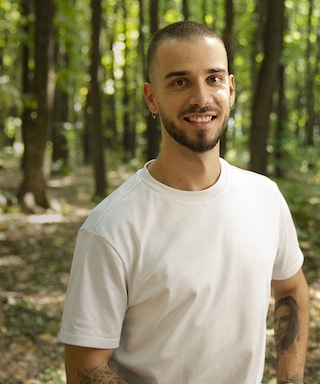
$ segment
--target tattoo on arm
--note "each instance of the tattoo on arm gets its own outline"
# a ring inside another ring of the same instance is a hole
[[[277,354],[279,355],[283,353],[289,349],[298,336],[299,332],[299,320],[298,313],[299,309],[295,299],[291,296],[287,296],[278,300],[275,306],[274,317],[274,323],[275,341]]]
[[[97,366],[93,368],[88,368],[78,369],[78,376],[80,380],[80,384],[125,384],[126,382],[110,369],[108,365],[104,366]]]
[[[280,382],[279,384],[302,384],[301,380],[299,378],[297,373],[296,375],[292,376],[292,377]]]

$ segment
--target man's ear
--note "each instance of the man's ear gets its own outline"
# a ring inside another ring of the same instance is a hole
[[[154,89],[151,83],[147,82],[145,82],[144,85],[143,90],[145,101],[149,109],[152,114],[157,114],[158,112],[158,107],[155,94]]]
[[[234,75],[230,74],[229,77],[229,87],[230,91],[229,102],[230,108],[234,105],[235,101],[236,92],[235,87],[235,82]]]

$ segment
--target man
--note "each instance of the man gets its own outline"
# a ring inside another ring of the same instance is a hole
[[[157,158],[146,165],[94,209],[78,233],[60,336],[66,347],[66,370],[69,384],[81,383],[180,384],[260,384],[263,376],[265,352],[266,319],[272,281],[276,303],[284,297],[291,297],[298,305],[299,333],[292,344],[278,355],[278,383],[303,383],[308,324],[308,290],[301,268],[303,260],[288,207],[274,183],[262,176],[235,168],[219,158],[219,141],[226,128],[230,112],[235,100],[235,78],[228,73],[227,54],[222,41],[207,27],[188,21],[170,25],[156,33],[150,44],[148,54],[149,80],[144,86],[145,100],[153,116],[159,115],[162,131],[162,148]]]

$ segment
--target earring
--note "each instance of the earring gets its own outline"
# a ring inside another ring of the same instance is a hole
[[[151,115],[154,120],[156,118],[156,114],[155,114],[151,112]]]

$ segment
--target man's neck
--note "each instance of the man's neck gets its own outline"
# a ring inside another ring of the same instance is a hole
[[[220,176],[221,168],[219,157],[219,148],[216,148],[208,153],[202,154],[185,153],[183,154],[175,152],[174,155],[166,153],[166,151],[162,150],[156,160],[149,165],[148,169],[150,173],[155,179],[164,184],[176,189],[188,191],[198,191],[206,189],[215,184]]]

